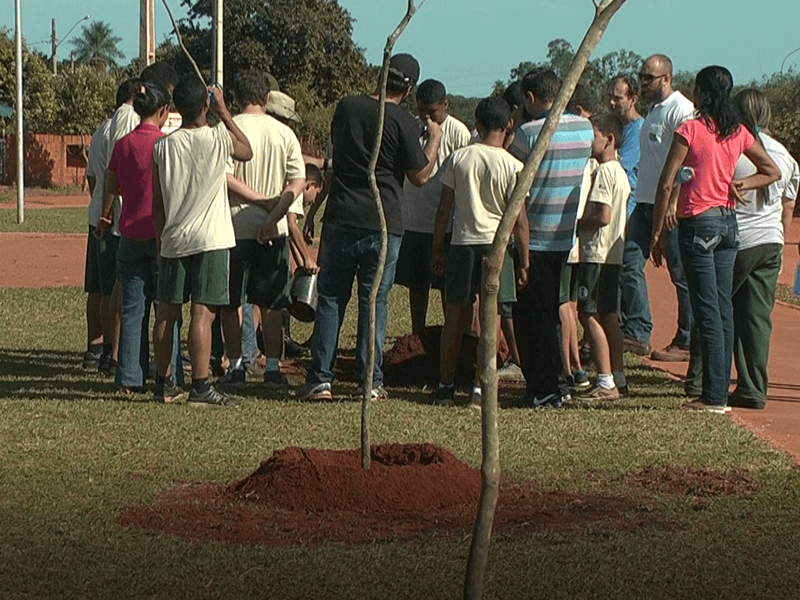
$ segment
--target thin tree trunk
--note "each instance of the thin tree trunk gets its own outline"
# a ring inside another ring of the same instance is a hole
[[[497,298],[499,286],[499,275],[508,241],[516,218],[528,193],[561,116],[587,64],[591,53],[601,38],[610,20],[626,0],[603,0],[599,3],[593,0],[596,10],[595,16],[577,52],[543,127],[519,177],[494,238],[491,250],[483,264],[480,309],[481,334],[479,343],[482,357],[480,366],[482,398],[482,487],[477,517],[475,522],[466,572],[463,596],[464,600],[476,600],[482,597],[495,510],[499,494],[500,465],[499,460],[499,438],[497,425],[498,403],[497,393],[496,348]]]
[[[386,86],[392,50],[396,42],[417,10],[413,0],[408,0],[408,7],[405,15],[388,39],[384,49],[379,82],[379,106],[378,129],[369,166],[369,182],[379,216],[381,239],[379,259],[369,296],[369,327],[367,339],[367,358],[365,368],[365,379],[363,389],[361,424],[361,463],[363,469],[369,469],[371,462],[369,426],[369,410],[373,385],[373,374],[375,362],[376,326],[376,304],[378,292],[384,272],[387,253],[388,234],[384,211],[376,176],[376,168],[383,136],[385,116]]]

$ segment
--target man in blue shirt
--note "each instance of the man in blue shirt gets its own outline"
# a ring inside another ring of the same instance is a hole
[[[620,149],[620,162],[628,176],[631,191],[627,207],[627,216],[629,217],[635,205],[636,185],[638,176],[639,158],[639,137],[644,119],[637,111],[636,106],[638,99],[638,86],[636,81],[632,76],[622,74],[612,79],[608,87],[609,111],[619,117],[624,126],[622,143]]]

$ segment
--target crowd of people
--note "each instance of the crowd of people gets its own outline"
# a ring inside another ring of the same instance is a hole
[[[381,221],[370,182],[370,161],[378,132],[379,92],[343,97],[334,113],[326,158],[305,156],[292,126],[301,119],[272,76],[252,69],[235,74],[232,97],[240,113],[232,117],[220,87],[207,87],[194,73],[180,78],[168,64],[156,63],[119,87],[115,115],[101,123],[93,137],[87,174],[91,192],[86,269],[88,345],[83,365],[114,376],[119,390],[139,393],[153,376],[155,401],[174,402],[185,394],[180,343],[183,305],[191,300],[187,350],[191,367],[188,403],[199,406],[236,406],[239,398],[224,391],[244,388],[259,354],[256,331],[262,332],[264,386],[289,390],[280,362],[291,351],[302,353],[288,335],[289,292],[295,267],[317,276],[317,304],[305,382],[293,392],[298,400],[331,401],[340,333],[355,280],[357,293],[356,375],[361,398],[386,399],[382,369],[389,291],[395,283],[408,288],[412,334],[424,334],[431,288],[438,289],[445,318],[441,334],[439,383],[428,394],[432,404],[456,403],[455,373],[463,332],[474,329],[482,267],[525,162],[533,152],[562,84],[553,70],[536,68],[499,95],[479,101],[471,128],[449,115],[445,85],[431,78],[420,82],[420,65],[410,54],[392,56],[386,87],[385,120],[375,174],[387,230],[385,266],[377,289],[374,373],[367,377],[370,291],[377,275],[382,244]],[[607,109],[599,111],[580,84],[555,129],[521,209],[501,268],[498,298],[499,332],[506,337],[510,361],[499,370],[524,377],[525,393],[515,404],[525,407],[558,407],[570,396],[611,403],[630,393],[622,353],[628,350],[658,360],[689,361],[683,408],[723,413],[731,405],[759,409],[766,404],[770,320],[783,242],[800,182],[797,163],[770,133],[770,104],[756,89],[733,96],[731,72],[715,65],[698,72],[692,102],[673,88],[671,59],[658,53],[645,60],[638,74],[620,74],[607,84]],[[665,349],[650,348],[652,325],[644,268],[649,258],[659,267],[665,258],[679,306],[676,335]],[[318,255],[312,249],[317,211],[324,205]],[[480,407],[481,391],[477,372],[468,403]],[[156,306],[153,333],[154,365],[150,358],[150,306]],[[733,358],[739,379],[734,393],[728,393]],[[401,106],[414,93],[416,116]],[[584,368],[591,361],[597,374],[591,383]],[[578,341],[578,321],[584,326],[583,348]]]

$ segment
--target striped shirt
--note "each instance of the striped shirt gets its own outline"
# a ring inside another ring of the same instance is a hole
[[[594,137],[593,128],[588,120],[571,114],[563,114],[539,168],[531,188],[527,208],[530,230],[530,251],[570,252],[575,239],[575,229],[584,169],[589,158]],[[528,157],[545,122],[545,117],[522,124],[517,130],[514,141],[508,151],[524,163]]]

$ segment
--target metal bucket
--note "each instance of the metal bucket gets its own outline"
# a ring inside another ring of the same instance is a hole
[[[291,301],[290,312],[293,317],[302,322],[310,322],[314,321],[318,302],[317,289],[317,274],[308,272],[300,266],[295,271],[290,293]]]

